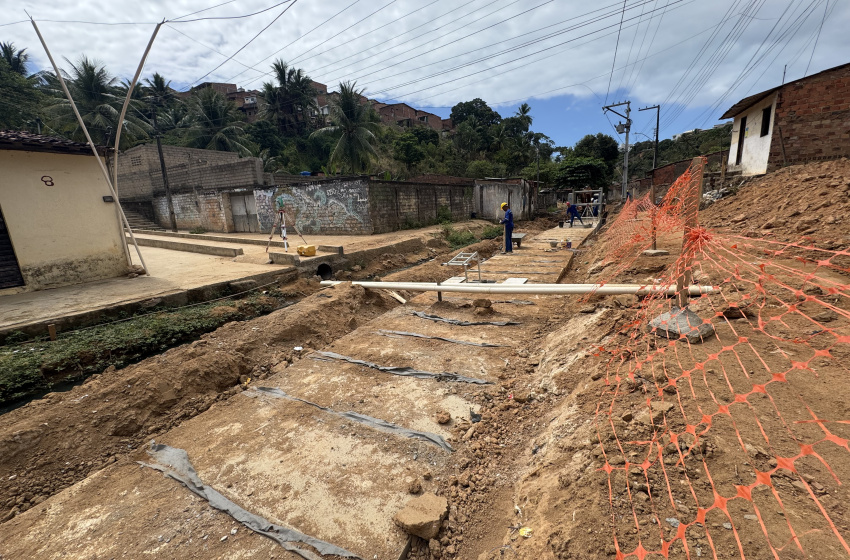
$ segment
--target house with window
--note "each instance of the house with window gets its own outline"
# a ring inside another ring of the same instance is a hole
[[[723,114],[721,120],[734,118],[727,170],[749,176],[771,172],[786,165],[798,164],[813,161],[850,157],[850,62],[773,88],[742,99]]]
[[[114,197],[89,146],[63,139],[16,131],[0,131],[0,228],[0,295],[55,287],[121,276],[129,272],[130,262],[123,230]],[[100,153],[104,156],[106,148],[100,148]]]

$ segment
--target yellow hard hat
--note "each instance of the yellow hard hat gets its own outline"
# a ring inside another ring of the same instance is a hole
[[[508,207],[508,203],[507,202],[503,202],[500,206],[502,210],[503,210]]]

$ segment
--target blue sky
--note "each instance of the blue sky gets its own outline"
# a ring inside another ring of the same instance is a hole
[[[662,104],[662,139],[688,129],[712,127],[722,112],[742,97],[780,84],[786,64],[788,81],[850,61],[850,50],[843,25],[850,20],[850,1],[837,0],[604,0],[594,3],[578,0],[290,0],[177,0],[115,1],[104,11],[102,1],[22,0],[0,14],[0,39],[29,49],[33,71],[49,65],[24,11],[33,14],[60,65],[85,55],[99,60],[123,80],[131,77],[156,23],[168,17],[152,48],[143,77],[159,71],[180,90],[200,81],[227,81],[249,89],[260,87],[276,57],[303,69],[313,78],[333,88],[340,80],[355,80],[370,98],[402,101],[447,117],[453,104],[480,97],[506,117],[523,101],[531,104],[535,130],[549,135],[558,145],[571,145],[584,135],[604,132],[617,136],[601,109],[602,104],[631,99],[635,131],[653,135],[654,112],[637,113],[637,107]]]

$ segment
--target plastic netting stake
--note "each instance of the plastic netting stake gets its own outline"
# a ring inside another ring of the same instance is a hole
[[[693,279],[692,268],[693,256],[688,244],[692,231],[698,227],[699,200],[701,188],[700,187],[703,177],[706,158],[698,157],[693,160],[692,167],[695,171],[684,195],[683,211],[685,220],[683,237],[682,252],[679,274],[677,278],[677,304],[680,309],[684,309],[689,304],[689,294],[688,289]]]

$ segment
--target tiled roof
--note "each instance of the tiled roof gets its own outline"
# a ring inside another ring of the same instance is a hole
[[[63,138],[42,135],[21,131],[0,130],[0,150],[17,150],[60,153],[82,154],[91,155],[91,150],[88,144],[76,142]],[[104,154],[107,148],[98,145],[98,153]]]

